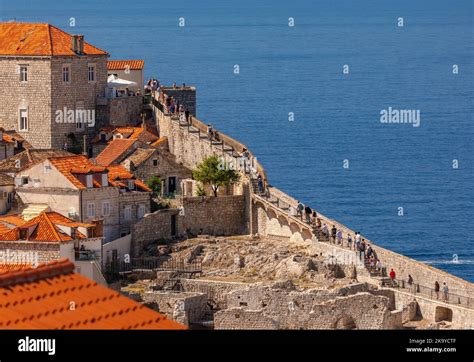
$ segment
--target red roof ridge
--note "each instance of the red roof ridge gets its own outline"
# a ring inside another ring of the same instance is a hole
[[[50,278],[55,276],[68,274],[73,272],[75,268],[74,264],[69,259],[64,258],[58,260],[52,261],[46,264],[42,264],[35,268],[26,269],[19,271],[0,273],[0,287],[7,287],[13,285],[25,283],[29,283],[43,279]]]

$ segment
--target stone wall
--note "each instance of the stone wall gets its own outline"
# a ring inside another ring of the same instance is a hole
[[[139,215],[138,213],[139,207],[143,207],[145,211],[144,215],[150,213],[151,197],[151,193],[148,192],[132,191],[130,192],[120,192],[118,202],[119,206],[120,224],[120,235],[127,234],[131,233],[132,226],[137,223],[139,219]],[[125,210],[126,208],[130,209],[131,217],[128,221],[125,217]]]
[[[395,302],[398,309],[408,308],[413,301],[416,301],[417,307],[417,311],[423,319],[425,319],[433,323],[437,322],[437,311],[444,309],[448,309],[452,311],[452,327],[458,329],[474,329],[474,309],[465,308],[465,307],[454,304],[448,304],[438,300],[429,299],[419,295],[414,295],[410,293],[395,289],[393,291],[395,298]],[[441,292],[440,297],[441,299]]]
[[[179,216],[179,210],[175,209],[163,209],[150,214],[145,215],[143,218],[133,225],[131,232],[132,233],[131,252],[133,256],[138,256],[142,254],[144,248],[150,243],[165,239],[168,240],[172,239],[171,231],[171,222],[173,215],[176,219],[177,227],[177,232],[180,233],[182,229],[182,220]]]
[[[107,116],[111,125],[120,126],[128,126],[132,124],[138,124],[141,120],[140,114],[142,110],[143,106],[143,96],[133,96],[131,97],[122,97],[109,99],[108,102],[106,112]]]
[[[223,309],[227,308],[227,298],[228,294],[232,291],[243,289],[250,285],[247,283],[233,282],[215,281],[211,280],[193,279],[181,279],[181,284],[184,291],[188,292],[201,293],[205,294],[210,301],[214,308],[219,309]]]
[[[161,89],[167,96],[172,97],[180,102],[180,104],[184,104],[187,109],[189,110],[190,114],[196,117],[196,87],[180,87],[176,88],[168,87],[162,87]]]
[[[89,55],[87,56],[53,57],[51,63],[51,95],[52,121],[51,119],[52,136],[50,148],[62,148],[66,140],[65,134],[74,133],[82,146],[82,138],[81,134],[95,129],[95,114],[98,97],[105,96],[105,89],[107,82],[107,55],[95,56]],[[81,109],[85,110],[94,111],[94,123],[80,131],[76,127],[76,123],[64,122],[60,123],[56,122],[56,112],[66,109],[71,110]],[[70,66],[70,83],[64,83],[62,77],[63,66]],[[95,81],[92,82],[88,81],[88,65],[95,65]]]
[[[474,295],[474,284],[443,271],[423,263],[386,249],[376,245],[366,238],[366,241],[371,244],[382,264],[389,271],[392,267],[397,274],[397,278],[407,280],[410,273],[413,278],[415,283],[428,287],[433,288],[436,280],[440,283],[446,282],[450,288],[450,292],[466,296]],[[349,233],[355,236],[355,232],[338,222],[323,215],[318,212],[318,216],[321,220],[329,225],[334,225],[343,231],[344,238]],[[271,194],[274,195],[290,205],[296,206],[298,201],[274,187],[271,187]],[[268,217],[261,225],[258,225],[258,230],[267,230]],[[264,217],[264,215],[258,215],[256,222],[259,223]]]
[[[247,233],[247,219],[245,213],[245,196],[222,196],[216,197],[210,196],[208,197],[189,197],[183,198],[184,216],[184,220],[183,224],[184,230],[188,230],[193,234],[201,233],[211,235],[238,235]]]
[[[338,297],[321,303],[316,300],[304,303],[300,300],[295,299],[296,293],[281,293],[280,308],[275,305],[273,309],[264,303],[271,300],[264,300],[261,307],[253,310],[244,306],[232,308],[217,312],[214,319],[215,329],[346,329],[392,329],[401,327],[401,312],[391,311],[388,305],[388,298],[367,293],[360,293],[343,297]]]
[[[51,148],[52,137],[51,136],[51,122],[52,118],[51,97],[51,60],[47,57],[24,58],[18,57],[0,57],[0,82],[2,89],[0,93],[0,126],[7,130],[15,130],[30,143],[37,148]],[[19,108],[23,108],[28,110],[28,115],[29,131],[19,131]],[[24,83],[20,82],[19,65],[26,65],[28,68],[28,82]]]
[[[36,260],[39,264],[48,262],[52,260],[59,259],[61,258],[59,243],[45,242],[15,241],[0,241],[0,263],[10,264],[23,263],[33,264]],[[8,260],[9,258],[13,259]]]
[[[200,293],[192,293],[188,292],[180,293],[160,291],[150,291],[144,293],[142,297],[144,303],[149,307],[157,311],[166,315],[167,317],[187,326],[192,323],[202,321],[208,309],[207,302],[207,295]]]

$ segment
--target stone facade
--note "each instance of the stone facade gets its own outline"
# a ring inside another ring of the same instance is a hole
[[[120,228],[120,232],[121,236],[131,233],[132,227],[141,219],[147,214],[150,213],[151,194],[147,192],[135,192],[131,191],[133,192],[120,193],[119,198],[120,222],[119,220]]]
[[[389,329],[401,327],[401,312],[392,313],[388,305],[388,298],[367,293],[359,293],[343,297],[337,297],[326,302],[310,301],[304,303],[296,298],[297,293],[280,293],[280,299],[263,299],[258,309],[253,309],[244,305],[217,312],[214,319],[215,329],[353,329]],[[267,303],[273,303],[271,308]]]
[[[205,315],[208,310],[207,301],[207,296],[201,293],[194,293],[188,292],[180,293],[157,291],[151,291],[143,294],[142,298],[145,305],[159,312],[164,314],[169,318],[188,326],[192,323],[198,322],[203,320]]]
[[[190,114],[196,117],[196,109],[197,111],[196,102],[196,87],[179,87],[175,88],[171,87],[161,87],[161,91],[169,97],[173,97],[175,100],[179,101],[180,104],[184,104],[187,109],[189,110]]]
[[[127,97],[114,98],[108,99],[105,111],[106,117],[109,121],[109,124],[117,126],[127,126],[137,124],[141,121],[140,113],[141,113],[143,106],[143,96],[131,96]]]
[[[18,57],[0,57],[0,84],[9,91],[0,94],[0,102],[2,106],[0,110],[0,126],[7,130],[14,129],[35,148],[62,148],[67,140],[66,134],[75,133],[78,137],[88,129],[78,130],[75,123],[60,123],[56,122],[57,111],[81,109],[95,111],[97,97],[105,95],[104,91],[107,79],[107,72],[106,67],[107,59],[106,55],[95,56],[87,55],[86,56]],[[20,109],[27,109],[28,119],[28,130],[19,130]],[[28,67],[28,82],[20,82],[18,70],[20,65]],[[70,66],[70,82],[66,83],[62,81],[62,72],[63,66]],[[95,65],[96,81],[88,82],[88,65]]]
[[[8,257],[7,251],[11,256],[14,252],[16,258],[20,258],[14,260],[14,263],[22,263],[33,264],[33,262],[37,260],[38,264],[46,263],[52,260],[61,259],[60,244],[56,242],[41,242],[19,241],[0,241],[0,263],[4,263],[8,264],[10,260],[1,260]]]
[[[183,199],[184,215],[184,219],[183,226],[186,231],[194,235],[198,234],[219,235],[238,235],[247,233],[247,221],[245,213],[245,200],[244,196],[221,196],[217,197],[187,197]]]

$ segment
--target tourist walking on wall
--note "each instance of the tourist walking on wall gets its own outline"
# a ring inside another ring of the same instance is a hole
[[[213,134],[213,128],[211,124],[208,124],[207,127],[207,135],[209,140],[212,140]]]
[[[342,231],[340,230],[338,230],[336,235],[337,241],[338,244],[341,245],[342,245]]]
[[[331,230],[332,242],[334,243],[336,242],[337,228],[336,229],[335,225],[333,225]]]
[[[304,211],[304,205],[299,201],[298,200],[297,209],[297,216],[299,216],[302,220],[303,209]]]
[[[350,249],[352,249],[352,241],[353,243],[352,236],[349,234],[348,233],[347,240],[347,247]]]
[[[439,298],[440,285],[438,281],[435,281],[435,285],[434,290],[436,295],[436,299],[440,299]]]
[[[414,292],[413,285],[414,287],[413,279],[410,273],[408,276],[408,288],[411,289],[409,290]]]
[[[324,237],[327,238],[329,237],[328,230],[328,228],[326,224],[324,224],[322,228],[322,232]]]
[[[389,278],[390,276],[392,286],[395,286],[395,282],[396,274],[394,270],[392,269],[394,268],[392,268],[389,274]]]
[[[185,113],[185,119],[187,124],[190,125],[190,118],[189,120],[190,113],[188,109],[185,109],[184,115]]]
[[[262,175],[258,175],[257,180],[258,190],[259,194],[262,194],[264,190],[263,180],[261,176]]]
[[[382,271],[382,264],[380,260],[378,259],[376,263],[376,269],[380,274]]]
[[[449,300],[449,289],[445,281],[443,284],[443,290],[442,288],[443,294],[443,298],[444,302],[448,302]]]
[[[365,241],[363,238],[359,245],[359,257],[362,262],[366,261],[365,260],[365,254],[366,246]]]
[[[305,210],[305,213],[306,221],[309,225],[311,221],[311,216],[312,212],[311,208],[308,206],[306,206],[304,210]]]

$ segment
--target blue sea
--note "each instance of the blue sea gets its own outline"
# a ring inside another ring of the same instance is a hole
[[[194,84],[198,90],[198,117],[246,144],[266,167],[270,183],[363,234],[380,245],[445,270],[474,282],[474,152],[473,97],[474,43],[473,2],[469,0],[233,0],[133,1],[61,0],[0,0],[0,16],[2,20],[49,22],[70,32],[84,34],[87,41],[110,52],[112,59],[145,59],[146,78],[156,77],[163,83]],[[380,123],[380,111],[389,109],[420,110],[420,125]],[[349,74],[343,74],[343,65],[349,65]],[[239,65],[240,74],[234,74],[234,65]],[[457,65],[458,73],[453,75],[453,65]],[[289,26],[289,18],[294,18],[294,26]],[[182,16],[185,27],[178,26]],[[295,120],[288,121],[291,112]],[[402,17],[403,27],[398,26]]]

